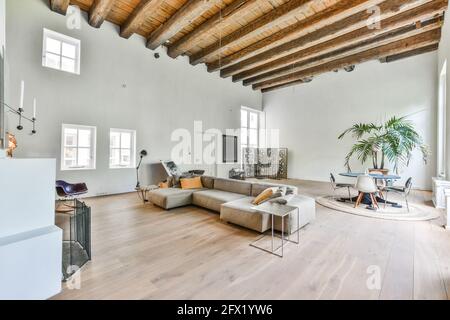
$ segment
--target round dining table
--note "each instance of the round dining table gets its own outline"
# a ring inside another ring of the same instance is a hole
[[[368,174],[376,180],[394,181],[402,179],[397,175],[392,175],[374,174],[370,173]],[[402,206],[395,202],[387,201],[382,197],[378,195],[376,198],[377,202],[389,205],[396,208],[402,208]],[[368,205],[368,209],[374,210],[375,207],[369,194],[364,194],[363,201],[362,199],[361,203]],[[358,176],[366,175],[366,173],[347,172],[345,173],[340,173],[339,175],[344,177],[355,178],[360,177]],[[337,201],[346,202],[351,201],[352,203],[356,203],[358,196],[351,198],[341,198]]]

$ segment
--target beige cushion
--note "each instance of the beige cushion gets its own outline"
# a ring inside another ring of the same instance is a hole
[[[254,205],[251,202],[255,199],[252,197],[247,197],[231,202],[223,204],[221,208],[221,214],[220,216],[221,220],[241,226],[261,233],[269,230],[271,226],[269,214],[262,214],[253,209]]]
[[[193,204],[201,207],[209,209],[214,211],[219,212],[222,204],[236,200],[244,197],[243,195],[219,190],[212,189],[210,190],[206,190],[195,192],[193,195]]]
[[[277,188],[273,187],[266,189],[257,196],[256,197],[252,202],[252,204],[256,205],[260,205],[261,203],[265,202],[271,198],[277,191]]]
[[[149,201],[155,205],[167,210],[175,208],[192,204],[192,194],[196,191],[202,190],[200,189],[183,190],[179,188],[169,188],[167,189],[160,189],[149,192],[148,195]]]
[[[214,178],[209,176],[202,176],[201,178],[202,184],[204,188],[213,189],[214,187]]]
[[[246,196],[250,196],[251,192],[252,184],[248,182],[235,180],[227,179],[215,179],[214,184],[214,189],[224,191],[235,193],[238,193]]]

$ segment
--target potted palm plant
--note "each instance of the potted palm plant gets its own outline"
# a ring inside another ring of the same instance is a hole
[[[422,154],[425,164],[430,153],[428,146],[424,144],[422,139],[415,129],[411,121],[407,120],[406,117],[393,117],[379,126],[373,123],[363,124],[365,123],[356,124],[346,130],[340,135],[338,139],[343,139],[346,135],[351,134],[357,141],[352,147],[345,159],[345,165],[351,172],[350,161],[353,156],[357,157],[363,165],[370,157],[372,161],[373,169],[387,174],[389,170],[385,168],[386,160],[393,164],[395,173],[398,174],[399,167],[403,165],[408,166],[414,149],[419,149]]]

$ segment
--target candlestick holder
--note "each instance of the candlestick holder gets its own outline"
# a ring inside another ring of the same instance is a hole
[[[22,108],[18,108],[16,109],[10,106],[6,103],[4,102],[0,102],[7,108],[8,108],[11,113],[16,114],[19,118],[19,122],[17,126],[17,130],[22,131],[24,128],[22,123],[24,119],[25,120],[28,121],[32,123],[32,129],[31,134],[33,135],[37,133],[36,128],[36,119],[34,116],[31,118],[25,116],[24,113],[24,109]]]

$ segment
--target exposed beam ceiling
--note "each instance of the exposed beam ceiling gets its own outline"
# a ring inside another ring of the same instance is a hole
[[[375,59],[380,59],[384,57],[399,54],[438,43],[441,36],[441,29],[437,29],[428,31],[412,37],[371,49],[360,53],[336,60],[314,67],[287,75],[252,85],[255,90],[260,90],[267,91],[275,87],[286,86],[290,85],[297,81],[301,80],[338,69],[342,69],[350,65],[355,65]]]
[[[209,72],[220,70],[220,77],[232,77],[232,81],[243,81],[243,84],[265,92],[292,85],[310,82],[312,78],[323,73],[342,69],[353,70],[355,65],[372,60],[389,62],[436,50],[439,43],[444,16],[449,0],[157,0],[49,0],[50,9],[65,15],[69,5],[76,5],[89,14],[89,25],[99,29],[105,20],[120,26],[120,37],[129,38],[135,33],[146,38],[146,46],[153,50],[165,45],[169,57],[175,58],[185,54],[193,65],[205,63]],[[378,11],[379,26],[370,25]]]
[[[90,10],[89,15],[89,23],[92,27],[99,28],[100,28],[112,9],[114,4],[114,0],[95,0]]]
[[[224,69],[220,74],[224,77],[230,76],[265,63],[269,61],[305,48],[309,48],[315,44],[326,41],[340,35],[345,34],[358,29],[366,31],[366,35],[367,33],[380,31],[376,28],[369,28],[367,24],[372,14],[371,12],[366,10],[357,13],[328,26],[317,30],[273,48],[265,51],[259,54],[246,59]],[[394,16],[412,7],[422,4],[428,0],[389,0],[380,4],[379,8],[381,13],[380,19]],[[402,9],[397,8],[399,3],[403,4]],[[227,61],[232,62],[230,56]],[[386,28],[383,22],[382,29]]]
[[[192,47],[202,39],[202,36],[217,26],[226,24],[226,22],[234,17],[239,13],[243,11],[248,10],[253,6],[262,0],[238,0],[235,1],[224,9],[220,11],[206,21],[193,31],[182,38],[168,48],[168,55],[173,58],[177,58],[176,57],[192,48]]]
[[[414,24],[418,21],[429,19],[437,14],[441,14],[446,6],[443,5],[444,1],[438,0],[416,8],[415,8],[381,21],[383,25],[383,29],[371,29],[364,27],[336,38],[302,50],[297,51],[294,53],[266,63],[259,66],[242,72],[233,76],[233,81],[238,81],[253,77],[261,79],[270,75],[270,70],[278,70],[283,67],[287,69],[291,68],[306,60],[319,55],[351,45],[357,44],[364,40],[389,32],[402,27]],[[244,85],[254,83],[251,81],[244,81]],[[258,77],[261,73],[265,76]]]
[[[141,0],[139,4],[121,27],[120,35],[124,38],[128,38],[132,35],[137,32],[137,31],[145,21],[147,15],[153,11],[157,10],[159,6],[165,2],[164,0]]]
[[[70,3],[70,0],[50,0],[50,6],[52,10],[61,14],[66,15],[68,7]]]
[[[214,6],[221,4],[222,0],[211,0],[207,1],[203,0],[189,0],[186,4],[173,15],[168,21],[163,24],[156,30],[152,33],[148,39],[147,43],[147,47],[151,49],[155,49],[170,39],[188,25],[199,16],[203,14],[207,10]]]
[[[238,41],[251,37],[268,30],[280,24],[281,22],[292,18],[301,11],[308,2],[308,0],[291,0],[270,12],[230,34],[218,40],[218,41],[197,53],[193,54],[190,58],[190,63],[194,65],[204,61],[207,58],[212,56]]]
[[[434,19],[429,21],[420,28],[416,28],[415,24],[397,29],[360,42],[342,49],[341,49],[306,60],[304,62],[278,69],[249,79],[244,81],[244,85],[249,85],[296,72],[324,64],[331,61],[349,56],[377,47],[404,39],[428,31],[440,28],[441,24],[438,20]]]
[[[216,60],[207,64],[209,73],[221,69],[239,61],[246,57],[254,55],[264,50],[266,50],[303,36],[320,28],[331,25],[336,22],[353,14],[362,11],[366,13],[367,9],[379,4],[383,0],[344,0],[328,8],[287,27],[233,54]],[[338,32],[333,28],[327,28],[327,34]],[[369,12],[364,16],[370,16]],[[398,3],[400,0],[396,0]]]
[[[400,54],[388,56],[381,59],[380,58],[380,62],[384,63],[388,63],[392,62],[422,54],[431,52],[436,51],[439,47],[439,45],[440,44],[436,43],[429,46],[424,47],[405,52]]]

